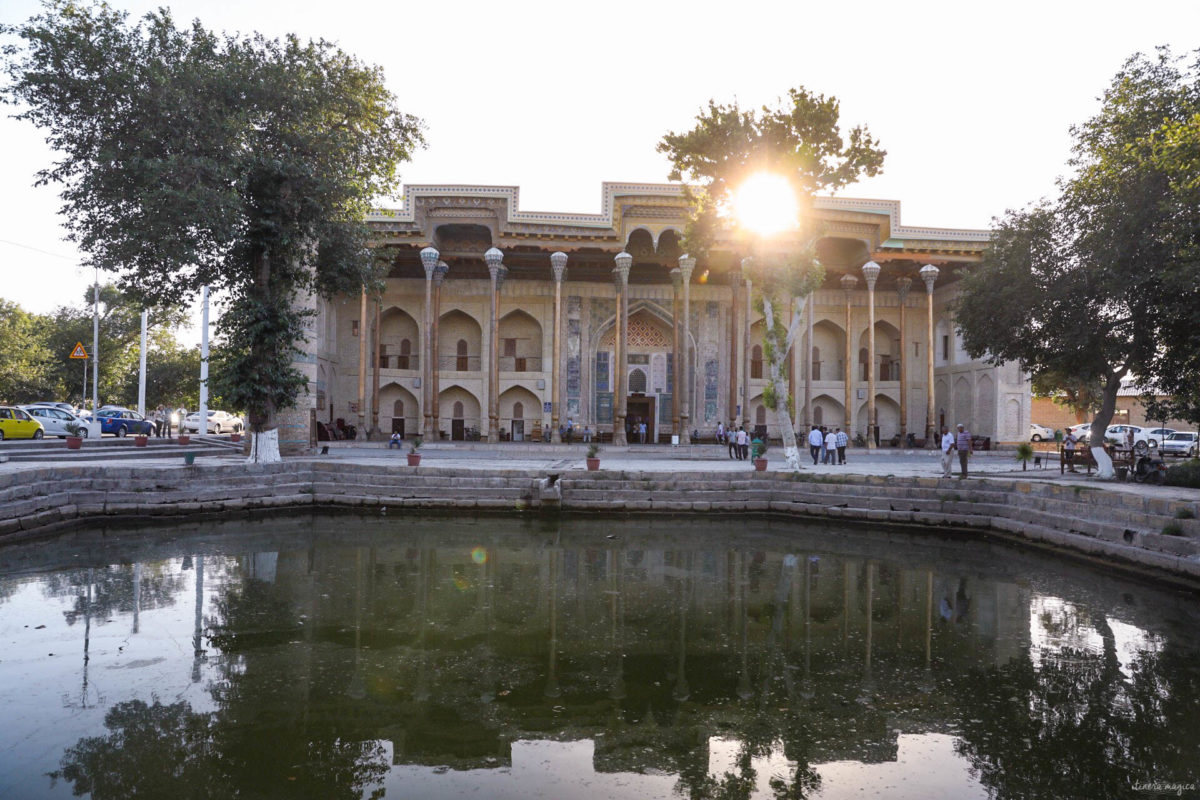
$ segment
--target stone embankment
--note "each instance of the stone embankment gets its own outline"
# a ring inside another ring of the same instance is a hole
[[[299,460],[268,466],[223,465],[165,469],[114,466],[51,467],[0,474],[0,537],[22,537],[58,531],[92,520],[226,513],[260,509],[331,507],[407,509],[465,509],[496,512],[711,513],[757,514],[852,521],[952,531],[972,531],[1047,545],[1121,565],[1200,582],[1200,503],[1161,499],[1106,489],[1004,479],[953,480],[844,475],[834,477],[765,473],[569,471],[547,486],[544,473],[520,470],[486,472],[447,468],[413,468]]]

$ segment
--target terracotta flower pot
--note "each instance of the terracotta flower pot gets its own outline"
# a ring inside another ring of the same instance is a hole
[[[68,436],[65,438],[67,449],[73,450],[77,450],[81,449],[83,441],[83,437],[72,436]]]
[[[190,436],[186,434],[180,434],[178,437],[178,444],[183,445],[188,445],[190,442]]]
[[[763,458],[758,458],[753,460],[755,471],[765,471],[767,466],[767,459]]]
[[[419,466],[421,459],[421,453],[408,453],[407,456],[407,460],[408,466],[414,467]]]
[[[232,433],[230,436],[230,441],[234,443],[241,442],[242,438],[242,433]]]
[[[148,443],[148,436],[142,435],[138,435],[134,437],[134,443],[135,447],[146,447]]]
[[[587,469],[590,471],[598,471],[600,463],[600,458],[586,458]]]

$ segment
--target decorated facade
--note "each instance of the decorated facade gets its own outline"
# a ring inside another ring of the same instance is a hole
[[[523,211],[516,187],[407,186],[402,206],[369,219],[389,273],[382,294],[317,301],[305,367],[312,385],[301,412],[331,429],[357,427],[359,436],[421,435],[428,439],[504,441],[554,437],[568,424],[621,443],[645,423],[648,443],[712,437],[718,422],[778,434],[775,416],[762,402],[770,366],[763,360],[763,322],[740,262],[749,253],[735,242],[721,242],[702,260],[688,259],[679,246],[689,209],[679,186],[605,183],[598,215]],[[980,258],[990,232],[904,226],[897,201],[821,197],[814,201],[821,233],[816,249],[826,275],[787,359],[793,425],[804,431],[811,424],[842,428],[883,445],[924,441],[928,427],[964,423],[976,434],[1007,442],[1027,439],[1030,397],[1028,379],[1016,363],[996,367],[967,357],[948,308],[963,269]],[[784,315],[801,314],[799,302]]]

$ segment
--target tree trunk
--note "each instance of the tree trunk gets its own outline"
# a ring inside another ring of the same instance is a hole
[[[770,350],[770,374],[771,382],[774,387],[774,409],[776,422],[780,432],[789,471],[797,472],[801,470],[798,447],[794,429],[787,408],[787,390],[781,383],[782,365],[786,355],[787,348],[785,342],[779,342],[775,332],[774,323],[773,308],[770,298],[765,295],[763,304],[766,327],[766,335],[772,339],[772,346]],[[810,313],[809,308],[804,310]]]
[[[268,401],[267,406],[256,414],[252,409],[250,421],[252,425],[249,456],[246,463],[277,463],[282,461],[278,443],[274,404]],[[255,282],[257,292],[265,305],[269,302],[270,292],[270,255],[265,251],[261,256],[258,273]]]
[[[1105,433],[1114,415],[1117,395],[1121,385],[1121,380],[1128,371],[1124,369],[1119,372],[1109,373],[1103,391],[1101,405],[1092,422],[1089,437],[1089,444],[1093,457],[1097,464],[1097,477],[1101,479],[1115,479],[1115,472],[1112,461],[1105,447]],[[1099,441],[1095,438],[1099,433]]]

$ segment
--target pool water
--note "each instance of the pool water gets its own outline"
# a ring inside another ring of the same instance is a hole
[[[1150,585],[1053,556],[974,537],[732,517],[531,519],[335,514],[89,530],[0,548],[0,797],[599,798],[1074,798],[1200,796],[1200,603],[1190,591]]]

